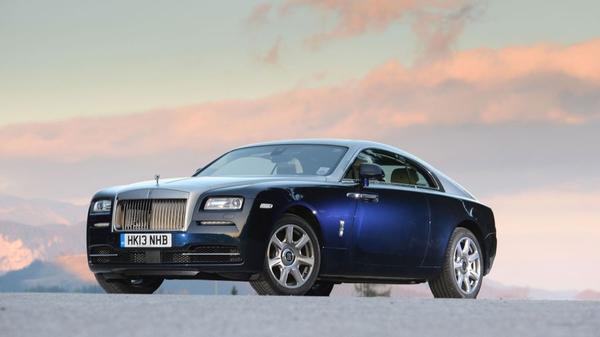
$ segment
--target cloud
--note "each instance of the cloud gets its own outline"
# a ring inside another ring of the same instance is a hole
[[[230,100],[129,115],[75,119],[45,123],[33,123],[7,126],[0,129],[0,158],[50,158],[61,161],[75,161],[87,158],[142,156],[176,150],[191,149],[200,152],[214,150],[213,139],[222,139],[219,148],[265,139],[303,137],[339,137],[362,138],[369,134],[384,134],[415,126],[437,126],[519,124],[583,124],[599,118],[600,109],[600,38],[572,46],[544,45],[498,49],[478,49],[457,53],[448,58],[427,64],[410,67],[391,61],[372,70],[362,78],[333,86],[317,88],[298,88],[260,99],[250,100]]]
[[[272,5],[268,3],[263,3],[254,7],[253,11],[251,13],[246,20],[246,25],[250,28],[260,26],[266,24],[268,16],[271,10]]]
[[[262,62],[269,65],[278,65],[280,60],[280,51],[282,43],[282,38],[278,38],[270,49],[263,55],[259,58],[261,62]]]
[[[473,0],[288,0],[280,6],[280,13],[285,15],[300,9],[307,8],[321,14],[326,20],[334,17],[335,22],[332,28],[321,31],[307,38],[305,43],[312,48],[318,48],[325,44],[337,39],[357,36],[372,32],[380,32],[397,23],[407,23],[411,25],[413,32],[417,35],[423,55],[428,58],[438,57],[447,53],[451,48],[462,31],[464,26],[477,10],[482,2]],[[261,4],[255,8],[251,17],[262,10]]]
[[[38,253],[33,251],[25,246],[21,240],[17,240],[11,241],[0,234],[0,273],[23,268],[29,265],[35,259],[38,257]]]
[[[412,24],[412,30],[416,34],[420,49],[420,57],[419,62],[428,62],[434,59],[438,59],[448,55],[452,50],[452,48],[462,33],[465,26],[478,12],[480,2],[473,0],[466,0],[462,1],[449,1],[444,4],[443,9],[426,7],[415,12],[415,19]]]

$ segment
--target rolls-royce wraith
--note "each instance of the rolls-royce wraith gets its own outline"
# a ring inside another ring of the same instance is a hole
[[[476,298],[484,277],[491,269],[496,251],[496,230],[492,210],[478,201],[461,186],[422,160],[397,148],[374,142],[345,140],[294,140],[249,145],[229,151],[187,178],[161,179],[104,189],[94,195],[90,205],[87,226],[87,250],[89,266],[104,290],[110,293],[152,293],[167,279],[200,279],[248,281],[260,295],[329,295],[335,284],[364,282],[407,284],[428,282],[434,297]]]

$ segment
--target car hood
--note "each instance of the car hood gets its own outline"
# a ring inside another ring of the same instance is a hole
[[[158,184],[156,180],[145,181],[122,186],[118,186],[104,190],[104,192],[110,192],[116,195],[130,195],[134,194],[141,197],[142,193],[155,195],[158,191],[175,191],[187,193],[191,195],[199,195],[207,191],[215,189],[231,187],[240,187],[257,184],[272,182],[279,182],[288,181],[292,182],[309,181],[325,181],[325,177],[303,177],[300,179],[297,177],[186,177],[180,178],[159,179]]]

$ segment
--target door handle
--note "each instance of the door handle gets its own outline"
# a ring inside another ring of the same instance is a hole
[[[349,198],[366,201],[373,202],[378,202],[378,194],[363,193],[351,192],[352,193],[348,193],[345,195]]]
[[[378,202],[378,194],[372,194],[364,193],[361,195],[361,199],[365,201],[374,202]]]

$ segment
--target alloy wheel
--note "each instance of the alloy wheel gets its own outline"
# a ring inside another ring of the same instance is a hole
[[[315,257],[315,247],[310,237],[306,231],[299,226],[292,224],[287,224],[277,229],[270,238],[268,249],[268,268],[271,275],[278,283],[281,286],[290,289],[298,288],[304,285],[310,277],[314,271]]]
[[[481,260],[477,245],[470,237],[462,237],[457,243],[454,250],[453,269],[456,283],[460,291],[467,295],[476,290],[481,278]]]

